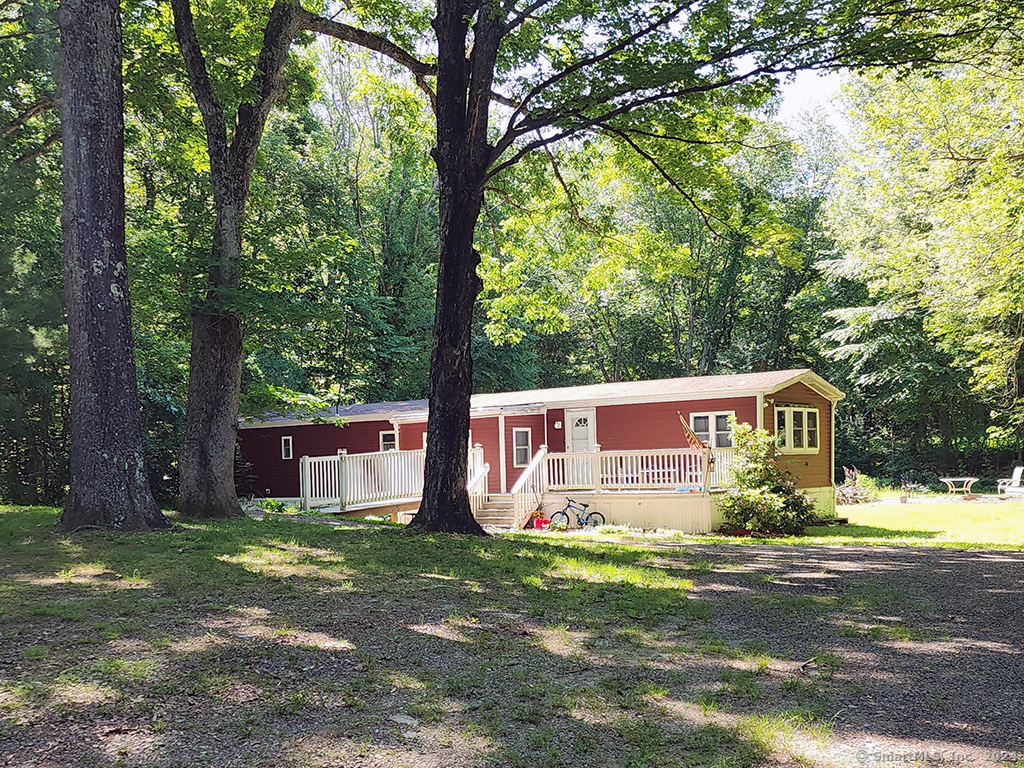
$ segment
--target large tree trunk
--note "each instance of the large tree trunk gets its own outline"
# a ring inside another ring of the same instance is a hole
[[[482,286],[476,270],[481,257],[472,245],[483,199],[483,182],[489,160],[486,136],[490,83],[498,38],[492,36],[498,29],[487,26],[498,17],[482,7],[474,38],[474,51],[470,67],[466,67],[467,15],[464,4],[454,0],[440,0],[434,25],[438,36],[437,143],[435,154],[439,180],[440,255],[430,372],[429,409],[424,488],[420,510],[409,525],[423,530],[483,534],[483,529],[471,513],[466,485],[471,398],[473,387],[471,344],[473,308]]]
[[[481,203],[480,195],[448,179],[441,184],[440,204],[441,248],[435,315],[434,339],[431,358],[425,482],[421,506],[411,525],[425,530],[483,534],[483,530],[472,514],[467,493],[468,438],[470,425],[470,400],[473,388],[471,341],[473,307],[481,285],[476,269],[480,259],[472,243]]]
[[[209,288],[205,303],[194,313],[185,436],[179,458],[180,474],[179,510],[183,516],[198,518],[238,517],[244,515],[237,497],[234,479],[235,446],[239,408],[243,346],[240,316],[225,307],[225,294],[237,290],[240,284],[238,264],[241,253],[241,231],[249,174],[232,167],[230,156],[210,160],[216,218]]]
[[[238,105],[233,138],[229,144],[223,109],[213,88],[196,35],[190,0],[172,0],[176,36],[206,130],[216,219],[209,276],[209,287],[204,303],[194,313],[185,437],[180,454],[180,511],[185,516],[203,518],[243,516],[235,491],[234,464],[243,352],[241,319],[231,304],[241,284],[239,269],[245,208],[256,155],[270,110],[281,93],[283,68],[297,28],[298,4],[287,0],[277,0],[271,8],[258,61],[250,84],[254,100]]]
[[[70,493],[59,523],[66,530],[96,527],[127,531],[168,527],[168,522],[154,503],[144,465],[143,436],[131,328],[124,227],[122,46],[119,0],[61,0],[59,15],[62,70],[63,198],[62,221],[70,363],[71,419]]]
[[[243,516],[236,493],[234,478],[235,444],[240,393],[242,353],[242,335],[240,319],[234,314],[203,308],[193,318],[192,341],[185,438],[179,457],[180,475],[180,493],[179,506],[181,515],[198,518]]]

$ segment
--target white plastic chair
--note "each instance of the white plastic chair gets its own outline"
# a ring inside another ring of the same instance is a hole
[[[997,483],[997,492],[1000,494],[1024,494],[1024,485],[1022,485],[1022,475],[1024,475],[1024,466],[1017,466],[1014,470],[1011,478],[999,479]]]

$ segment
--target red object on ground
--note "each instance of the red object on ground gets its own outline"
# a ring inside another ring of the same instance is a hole
[[[549,527],[550,523],[550,519],[535,519],[533,525],[534,529],[540,530]]]
[[[751,531],[748,529],[735,529],[731,531],[731,535],[736,536],[747,536],[751,535]]]

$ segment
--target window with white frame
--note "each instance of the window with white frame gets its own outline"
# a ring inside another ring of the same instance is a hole
[[[710,448],[728,448],[733,446],[730,422],[730,417],[734,417],[735,411],[707,413],[697,413],[691,414],[691,428],[698,438]]]
[[[799,405],[785,405],[775,407],[776,419],[776,433],[778,437],[780,448],[784,453],[818,453],[820,449],[820,420],[818,407]]]
[[[513,428],[513,451],[514,449],[513,464],[514,467],[528,467],[532,458],[532,432],[531,428]]]
[[[397,450],[397,431],[380,431],[379,435],[380,451],[392,451]]]
[[[281,456],[282,460],[291,460],[293,457],[293,440],[292,436],[281,436]]]

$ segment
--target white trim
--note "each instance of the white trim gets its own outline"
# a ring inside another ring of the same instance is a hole
[[[293,436],[289,435],[283,435],[281,438],[281,460],[293,460],[294,456],[293,441]]]
[[[731,416],[735,418],[736,414],[735,410],[723,410],[721,411],[697,412],[690,413],[689,425],[692,431],[697,432],[693,421],[695,417],[705,416],[709,418],[709,448],[731,448],[734,447],[730,436],[730,445],[726,446],[717,446],[717,429],[714,428],[713,420],[718,416]]]
[[[765,407],[764,397],[763,393],[758,393],[756,400],[756,429],[764,429],[764,414],[763,412]]]
[[[812,455],[819,454],[821,450],[821,416],[819,407],[812,405],[775,405],[773,420],[773,434],[778,435],[778,417],[780,412],[787,414],[785,429],[785,444],[780,447],[780,452],[787,455],[792,454]],[[799,448],[793,447],[793,416],[796,411],[804,414],[804,423],[802,428],[804,436],[804,446]],[[815,429],[817,446],[813,447],[806,446],[807,428],[806,415],[812,411],[815,415],[817,424]]]
[[[830,466],[830,477],[833,490],[836,486],[835,479],[835,468],[836,464],[835,457],[835,409],[836,403],[832,402],[829,407],[830,415],[830,454],[829,458]],[[834,509],[835,497],[833,492],[833,507]],[[819,430],[820,428],[820,419],[819,421]]]
[[[528,467],[533,458],[532,441],[532,427],[512,427],[513,468],[523,468]],[[516,462],[516,453],[517,449],[524,446],[517,446],[516,437],[516,433],[525,432],[527,435],[527,442],[525,447],[527,451],[527,460],[523,463]]]
[[[833,402],[843,399],[846,395],[842,391],[830,384],[820,376],[812,371],[808,370],[788,381],[764,390],[764,394],[773,394],[781,390],[798,383],[803,383],[811,389],[827,399]]]
[[[398,450],[398,432],[396,428],[392,430],[379,430],[379,447],[381,452],[388,450]],[[394,449],[385,449],[384,444],[384,435],[394,435]]]
[[[563,419],[563,428],[566,452],[573,452],[572,439],[572,420],[580,416],[587,416],[589,419],[589,445],[584,452],[593,452],[598,440],[597,433],[596,407],[574,408],[566,408]]]
[[[502,494],[507,493],[506,470],[506,465],[507,461],[506,452],[505,429],[505,418],[503,414],[498,414],[499,442],[500,463],[499,467],[500,473],[500,485]]]

